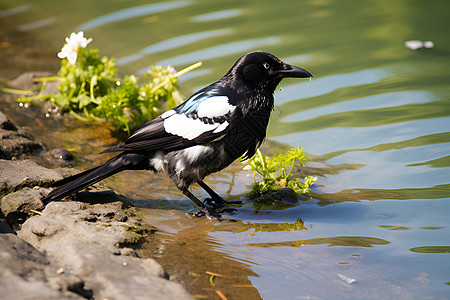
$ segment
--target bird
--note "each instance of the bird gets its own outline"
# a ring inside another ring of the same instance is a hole
[[[252,157],[265,139],[270,115],[274,108],[274,91],[283,78],[308,78],[313,76],[306,70],[284,62],[272,54],[264,51],[254,51],[241,56],[221,79],[199,90],[178,106],[165,112],[142,125],[123,142],[100,153],[119,152],[118,154],[101,165],[61,180],[52,185],[57,188],[41,199],[46,204],[66,197],[119,172],[126,170],[149,170],[155,172],[165,171],[178,189],[199,207],[198,215],[212,218],[217,217],[216,209],[229,203],[220,196],[204,182],[204,178],[229,166],[232,162],[241,157],[245,159]],[[211,196],[202,203],[189,189],[195,182]]]

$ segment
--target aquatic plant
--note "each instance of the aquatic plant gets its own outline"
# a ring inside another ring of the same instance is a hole
[[[256,154],[251,158],[242,162],[247,165],[243,169],[255,172],[253,176],[255,182],[252,189],[251,194],[256,195],[265,195],[277,189],[287,187],[293,189],[296,193],[303,194],[309,193],[309,188],[317,179],[317,177],[309,176],[305,177],[302,184],[299,179],[291,174],[297,161],[300,166],[304,166],[307,159],[301,147],[296,148],[291,148],[289,152],[276,154],[271,157],[264,155],[258,150]],[[256,180],[256,174],[259,174],[262,180]]]
[[[58,55],[61,60],[61,66],[58,72],[58,76],[38,78],[35,79],[43,84],[37,95],[30,95],[32,91],[17,91],[22,95],[18,98],[19,102],[30,102],[43,99],[50,103],[51,107],[48,111],[67,112],[79,119],[85,121],[109,121],[116,130],[122,130],[129,133],[145,122],[154,118],[166,110],[176,106],[182,102],[178,89],[177,82],[179,76],[201,65],[199,62],[177,73],[173,67],[151,66],[146,75],[150,79],[145,83],[139,83],[139,79],[133,75],[129,75],[119,78],[113,58],[98,55],[98,49],[86,49],[87,45],[93,40],[85,38],[83,32],[70,34]],[[46,94],[44,85],[51,81],[58,81],[58,93]]]

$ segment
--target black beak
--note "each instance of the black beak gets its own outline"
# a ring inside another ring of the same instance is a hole
[[[296,66],[291,65],[287,64],[284,64],[283,69],[276,71],[277,74],[284,78],[287,77],[300,78],[304,78],[313,77],[309,72],[303,69]]]

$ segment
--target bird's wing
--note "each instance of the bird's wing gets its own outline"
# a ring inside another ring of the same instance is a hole
[[[230,120],[234,117],[236,107],[230,104],[227,96],[219,94],[216,90],[212,90],[206,91],[202,90],[194,95],[177,107],[164,113],[160,116],[148,122],[135,131],[126,141],[121,144],[106,150],[103,152],[128,151],[171,151],[181,149],[195,145],[204,144],[221,139],[226,133],[230,125]]]

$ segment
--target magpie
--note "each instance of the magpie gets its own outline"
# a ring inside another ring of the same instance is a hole
[[[126,170],[150,170],[156,172],[165,171],[180,191],[200,207],[200,215],[215,216],[215,208],[228,204],[203,181],[206,176],[224,169],[239,157],[248,158],[252,157],[265,138],[270,115],[274,107],[274,91],[282,79],[287,77],[302,78],[313,77],[309,72],[299,67],[287,64],[268,52],[255,51],[242,56],[221,79],[198,91],[181,104],[142,125],[123,142],[102,152],[121,152],[104,164],[61,180],[54,184],[56,188],[41,200],[45,203],[62,199],[114,174]],[[212,197],[203,203],[188,190],[196,182]]]

